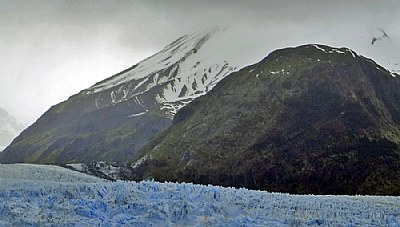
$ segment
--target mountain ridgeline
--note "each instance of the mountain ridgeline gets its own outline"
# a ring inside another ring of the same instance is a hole
[[[213,90],[182,108],[175,116],[172,126],[152,140],[132,160],[133,180],[154,179],[160,181],[180,181],[296,193],[335,194],[383,194],[400,195],[400,79],[371,60],[363,57],[346,48],[338,49],[320,45],[307,45],[274,51],[260,62],[233,73],[218,84]]]

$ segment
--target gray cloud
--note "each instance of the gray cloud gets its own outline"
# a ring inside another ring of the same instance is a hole
[[[400,35],[400,9],[398,1],[386,1],[382,2],[369,0],[335,1],[309,0],[301,1],[285,0],[277,1],[201,0],[197,1],[179,0],[144,0],[140,1],[122,0],[109,1],[89,0],[72,1],[68,0],[0,0],[0,85],[0,105],[19,119],[30,123],[51,106],[67,98],[77,92],[119,71],[156,52],[175,39],[184,34],[202,31],[216,26],[229,27],[232,35],[241,40],[250,40],[248,51],[258,48],[265,48],[266,54],[273,49],[309,43],[323,43],[336,46],[347,46],[366,55],[377,56],[377,61],[383,61],[382,51],[376,54],[377,48],[385,48],[385,55],[398,56]],[[370,45],[371,35],[378,33],[378,27],[384,28],[391,37],[390,43],[378,43],[374,50]]]

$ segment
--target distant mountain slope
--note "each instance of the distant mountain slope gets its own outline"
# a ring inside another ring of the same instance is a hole
[[[23,130],[25,126],[17,121],[17,120],[8,114],[8,112],[0,108],[0,151],[2,151],[6,146],[10,144],[15,137]]]
[[[232,74],[223,80],[208,94],[197,99],[179,111],[175,116],[173,126],[150,142],[133,161],[135,179],[153,179],[161,181],[180,181],[241,187],[274,191],[297,193],[340,194],[400,194],[400,79],[374,62],[361,56],[346,48],[339,49],[320,45],[307,45],[294,48],[289,48],[275,51],[262,61]]]
[[[126,161],[153,136],[171,125],[172,119],[176,111],[194,99],[206,93],[223,78],[238,67],[248,64],[248,54],[238,55],[232,54],[232,45],[225,49],[224,45],[224,31],[214,30],[209,32],[184,36],[167,46],[160,52],[130,68],[93,86],[71,97],[66,101],[52,107],[39,119],[19,136],[0,156],[0,161],[4,163],[24,162],[43,163],[90,162],[95,161]]]

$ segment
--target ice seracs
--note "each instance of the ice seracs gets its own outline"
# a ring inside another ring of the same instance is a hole
[[[56,166],[24,165],[2,165],[0,167],[0,226],[45,226],[49,225],[62,226],[214,226],[369,226],[400,226],[400,198],[385,196],[331,196],[293,195],[243,189],[226,188],[213,186],[196,185],[188,183],[160,183],[151,181],[133,182],[118,181],[114,182],[99,179]],[[117,172],[118,168],[109,168],[110,174]]]

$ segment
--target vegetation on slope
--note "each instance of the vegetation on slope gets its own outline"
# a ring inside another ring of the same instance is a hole
[[[157,180],[180,181],[296,193],[341,194],[400,194],[400,80],[370,60],[356,55],[348,49],[335,49],[325,46],[316,47],[308,45],[299,47],[275,51],[259,63],[240,70],[221,81],[212,91],[183,108],[176,114],[172,127],[153,140],[132,160],[136,173],[134,179],[153,178]]]

